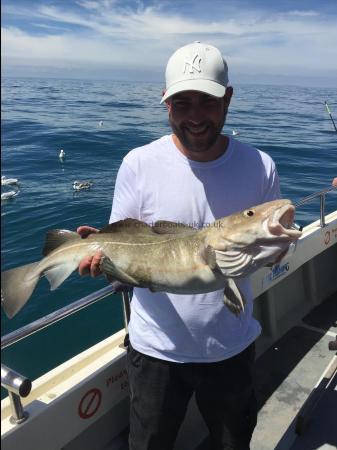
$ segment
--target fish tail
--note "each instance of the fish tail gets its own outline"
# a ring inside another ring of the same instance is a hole
[[[40,262],[35,262],[5,271],[1,273],[1,304],[8,318],[12,318],[27,302],[34,290],[39,280],[41,273],[36,269],[39,263]]]

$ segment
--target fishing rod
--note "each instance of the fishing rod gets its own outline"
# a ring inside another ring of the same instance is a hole
[[[335,130],[337,133],[337,128],[333,118],[329,107],[326,101],[325,102],[325,106],[328,113],[333,124]]]

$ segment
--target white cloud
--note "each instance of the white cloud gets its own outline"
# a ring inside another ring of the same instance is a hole
[[[109,9],[110,8],[114,5],[118,3],[118,0],[103,0],[99,1],[89,0],[78,0],[76,3],[84,8],[91,10],[99,10],[103,8],[105,9]]]
[[[332,42],[337,42],[337,27],[333,20],[313,10],[302,11],[294,10],[283,13],[269,14],[245,11],[229,17],[225,10],[218,10],[215,20],[206,22],[200,18],[169,13],[161,2],[151,7],[144,7],[139,1],[136,8],[131,9],[116,0],[93,1],[89,0],[82,0],[77,2],[81,10],[64,11],[52,6],[43,6],[34,11],[18,10],[22,17],[26,14],[39,24],[40,32],[35,34],[18,28],[4,27],[2,36],[4,61],[28,61],[26,55],[30,55],[30,64],[54,66],[73,64],[83,67],[94,64],[110,67],[147,68],[163,68],[170,53],[179,46],[197,39],[216,44],[228,58],[230,66],[242,71],[249,70],[263,71],[287,74],[292,71],[307,73],[311,72],[337,71],[337,60]],[[40,34],[45,26],[45,35]]]
[[[294,10],[292,11],[288,11],[286,14],[290,16],[307,17],[314,17],[319,16],[319,12],[311,10],[304,10],[300,11],[298,10]]]

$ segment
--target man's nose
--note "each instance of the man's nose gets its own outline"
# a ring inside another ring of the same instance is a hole
[[[203,107],[202,106],[198,104],[194,104],[190,109],[189,114],[189,119],[192,123],[197,124],[203,121],[205,116],[205,112]]]

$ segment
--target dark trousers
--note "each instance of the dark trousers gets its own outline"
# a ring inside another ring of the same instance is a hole
[[[197,405],[210,432],[210,449],[215,450],[249,450],[249,443],[257,420],[257,408],[253,385],[253,376],[252,372],[255,355],[255,347],[253,343],[241,353],[231,358],[216,363],[176,363],[160,360],[140,353],[130,346],[128,350],[128,371],[131,401],[129,446],[129,450],[172,450],[180,426],[184,418],[190,398],[195,393]]]

